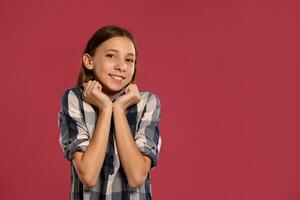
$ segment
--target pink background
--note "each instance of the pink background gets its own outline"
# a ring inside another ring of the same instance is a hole
[[[293,200],[300,199],[299,123],[300,117],[299,95],[300,83],[299,54],[300,38],[300,6],[299,1],[216,1],[177,0],[171,1],[98,1],[60,0],[46,1],[36,0],[24,1],[4,0],[0,2],[1,94],[1,123],[0,200],[28,199],[36,200],[68,199],[70,186],[70,165],[64,158],[58,142],[59,132],[57,125],[57,116],[61,96],[66,89],[74,85],[79,70],[81,53],[87,40],[96,29],[104,25],[114,24],[126,27],[134,33],[138,44],[139,52],[138,74],[137,83],[141,90],[150,90],[159,95],[162,105],[161,131],[163,142],[158,167],[152,171],[153,185],[153,195],[155,200],[178,199],[233,200]]]

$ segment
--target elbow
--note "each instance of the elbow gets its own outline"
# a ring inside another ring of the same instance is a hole
[[[95,171],[95,168],[91,166],[90,162],[84,161],[83,158],[83,154],[81,153],[76,155],[76,152],[74,155],[73,163],[80,180],[82,184],[89,188],[92,188],[96,186],[99,178],[99,172]]]
[[[128,179],[128,183],[129,187],[135,189],[141,186],[145,181],[145,176],[139,175],[134,176],[136,177],[132,177]]]
[[[144,184],[145,180],[148,175],[150,169],[150,165],[151,163],[150,159],[146,159],[145,163],[145,168],[136,169],[132,172],[130,176],[128,174],[127,178],[128,182],[128,186],[134,189],[138,188],[139,187],[143,184]]]
[[[92,176],[88,176],[87,175],[83,176],[82,180],[81,180],[84,185],[89,188],[92,188],[96,186],[97,184],[98,179]]]
[[[85,184],[87,188],[92,188],[96,186],[97,185],[97,181],[88,181],[90,182],[86,182]]]

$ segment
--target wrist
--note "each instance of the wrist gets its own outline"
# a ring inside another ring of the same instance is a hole
[[[102,111],[100,112],[107,113],[111,113],[113,109],[112,106],[113,105],[109,106],[98,107],[99,109],[100,110]]]
[[[125,111],[125,107],[123,105],[116,103],[114,103],[113,106],[113,112],[118,112],[123,111],[124,112]]]
[[[99,110],[103,110],[106,109],[104,110],[108,109],[106,110],[112,109],[113,105],[114,104],[110,101],[111,102],[107,101],[109,102],[98,102],[98,105],[97,106]]]

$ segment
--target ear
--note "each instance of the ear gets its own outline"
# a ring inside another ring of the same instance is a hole
[[[92,58],[88,53],[84,53],[82,57],[82,60],[84,64],[87,69],[92,70],[93,68],[93,63]]]

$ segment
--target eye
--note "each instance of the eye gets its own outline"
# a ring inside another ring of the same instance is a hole
[[[111,58],[115,56],[112,54],[106,54],[105,56]]]
[[[127,62],[134,63],[134,60],[132,59],[126,59]]]

